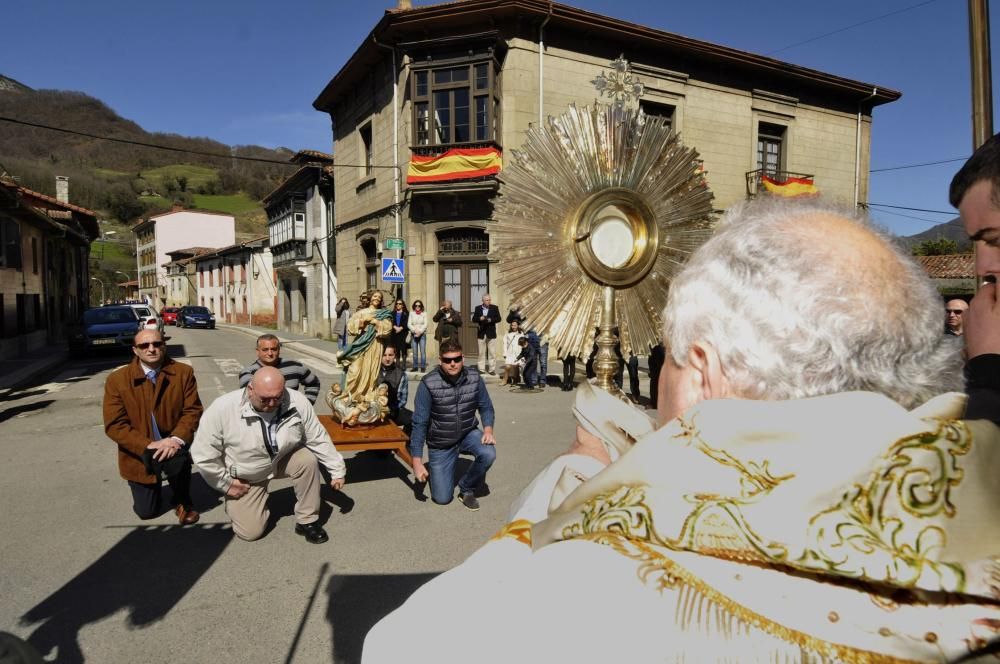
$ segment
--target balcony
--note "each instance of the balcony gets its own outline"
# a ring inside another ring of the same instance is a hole
[[[477,142],[411,146],[411,158],[406,179],[407,185],[428,186],[433,187],[442,183],[471,182],[495,182],[495,176],[501,169],[502,147],[494,141]]]
[[[761,193],[767,193],[764,183],[765,177],[769,182],[782,187],[790,187],[789,193],[781,195],[807,195],[817,193],[813,181],[815,175],[786,171],[772,171],[765,169],[757,169],[746,173],[746,182],[747,198],[753,198]],[[791,187],[800,190],[793,193]]]

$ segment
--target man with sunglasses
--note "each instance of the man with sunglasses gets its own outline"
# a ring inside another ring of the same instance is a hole
[[[447,504],[454,498],[456,484],[454,470],[459,453],[474,456],[474,462],[457,482],[461,503],[468,509],[474,511],[480,508],[474,491],[484,483],[486,474],[495,461],[494,408],[480,373],[474,368],[465,366],[461,345],[454,338],[441,343],[439,356],[440,366],[424,376],[417,389],[412,420],[412,433],[409,445],[416,480],[422,482],[430,480],[431,496],[434,503]],[[428,461],[426,466],[422,459],[425,441],[428,448]],[[484,426],[480,431],[477,410]]]
[[[171,502],[178,521],[183,525],[197,523],[200,514],[193,509],[190,488],[192,463],[188,448],[203,413],[193,369],[168,357],[162,334],[157,329],[140,330],[134,337],[133,361],[111,373],[105,384],[103,415],[106,434],[118,445],[119,475],[128,482],[133,498],[133,509],[140,519],[153,519],[162,513],[162,476],[166,476],[172,490]]]
[[[945,333],[948,335],[961,337],[963,334],[963,317],[965,312],[968,308],[968,304],[963,299],[953,299],[948,301],[945,306],[946,318],[946,324]]]

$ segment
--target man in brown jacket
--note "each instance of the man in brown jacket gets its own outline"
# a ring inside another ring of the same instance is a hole
[[[196,380],[192,369],[167,357],[163,336],[158,330],[141,330],[135,336],[133,350],[135,356],[129,364],[113,372],[106,380],[103,413],[106,434],[118,445],[118,462],[121,477],[128,481],[133,497],[133,510],[142,519],[154,518],[162,513],[161,474],[166,475],[172,489],[174,510],[180,524],[192,524],[198,522],[199,514],[193,510],[190,496],[191,460],[188,450],[203,410],[198,393]]]

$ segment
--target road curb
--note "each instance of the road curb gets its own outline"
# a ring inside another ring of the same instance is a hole
[[[297,352],[331,364],[338,367],[336,354],[321,350],[308,345],[304,340],[290,339],[281,336],[276,330],[273,334],[278,337],[279,341],[283,346],[294,350]],[[237,325],[227,324],[217,324],[217,328],[230,330],[239,332],[255,338],[259,337],[263,333],[253,329]]]

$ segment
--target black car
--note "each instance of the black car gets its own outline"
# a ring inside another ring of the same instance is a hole
[[[68,333],[68,344],[71,354],[81,355],[93,350],[104,348],[131,348],[136,333],[142,329],[143,323],[130,305],[115,305],[90,309],[84,312],[78,322],[70,326]]]
[[[177,321],[180,326],[185,328],[194,327],[202,327],[210,329],[215,329],[215,316],[205,306],[184,306],[177,315]]]

